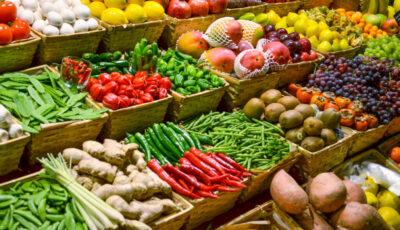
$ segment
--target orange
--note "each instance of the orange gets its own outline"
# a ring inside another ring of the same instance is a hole
[[[395,147],[391,150],[390,155],[390,156],[392,159],[393,160],[397,163],[400,163],[400,147]]]
[[[370,34],[366,37],[369,38],[375,38]]]
[[[339,13],[344,13],[347,11],[343,8],[338,8],[335,10]]]
[[[367,38],[369,34],[367,33],[363,33],[363,35],[366,39]]]
[[[379,28],[376,26],[374,26],[370,29],[373,31],[377,31]]]
[[[382,34],[378,34],[377,33],[376,38],[379,38],[383,36]]]
[[[377,33],[375,32],[377,31],[371,31],[369,35],[373,37],[375,37]]]

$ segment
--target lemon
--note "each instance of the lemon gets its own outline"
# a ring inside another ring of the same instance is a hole
[[[91,13],[94,16],[100,18],[103,11],[107,8],[103,2],[95,1],[91,3],[90,2],[89,6]]]
[[[327,41],[323,41],[318,45],[317,49],[323,52],[330,52],[332,49],[332,45]]]
[[[317,37],[315,36],[313,36],[309,38],[309,40],[312,46],[312,48],[316,49],[318,47],[319,43],[319,41]]]
[[[148,20],[160,20],[166,18],[166,15],[164,9],[162,5],[156,2],[152,1],[146,1],[143,6],[143,8],[146,14],[147,14]]]
[[[294,25],[296,32],[300,33],[305,34],[308,26],[307,20],[303,19],[301,19],[296,22],[295,23]]]
[[[128,4],[137,4],[141,6],[144,4],[144,0],[128,0]]]
[[[137,23],[144,22],[147,20],[147,15],[146,13],[140,5],[134,4],[129,4],[125,10],[125,14],[129,22],[133,23]]]
[[[287,25],[289,26],[293,26],[296,21],[298,20],[299,16],[298,14],[293,12],[289,12],[289,14],[287,16]]]
[[[116,8],[109,8],[105,10],[104,10],[101,15],[101,20],[102,20],[107,23],[114,25],[119,25],[128,23],[128,21],[124,13],[125,12],[120,9]]]
[[[113,8],[124,9],[126,6],[127,5],[127,1],[125,0],[104,0],[105,5],[109,8]]]
[[[310,19],[307,21],[309,26],[318,26],[318,23],[315,21],[311,19]]]
[[[90,2],[90,0],[80,0],[82,4],[83,4],[87,6],[89,6]]]
[[[378,190],[378,186],[375,182],[374,179],[368,176],[367,177],[367,178],[363,185],[362,186],[364,190],[373,193],[375,195],[377,194]],[[341,47],[343,51],[342,43],[343,41],[343,46],[345,41],[348,47],[348,43],[346,39],[342,39],[341,42]]]
[[[307,37],[318,36],[319,34],[319,29],[318,25],[313,25],[309,26],[306,30],[306,35]]]
[[[319,35],[319,39],[322,43],[322,41],[326,41],[331,42],[333,40],[334,36],[333,32],[332,31],[328,29],[324,29]]]
[[[379,202],[377,198],[373,193],[366,191],[365,190],[365,194],[367,199],[367,204],[368,204],[376,208],[379,208]]]
[[[347,39],[343,38],[340,42],[340,49],[342,50],[346,50],[350,48],[348,47],[350,47],[348,42]],[[376,186],[376,192],[378,187],[378,186],[375,184]]]
[[[398,212],[394,209],[390,207],[383,207],[378,210],[379,213],[386,222],[393,227],[397,229],[400,225],[400,216]]]
[[[391,207],[395,209],[395,210],[399,210],[400,206],[400,199],[398,196],[391,192],[387,190],[381,192],[377,195],[380,205],[380,207]]]

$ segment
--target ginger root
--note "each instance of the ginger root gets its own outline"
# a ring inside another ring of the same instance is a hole
[[[78,167],[78,171],[84,173],[89,174],[93,176],[98,177],[107,181],[111,183],[113,182],[117,172],[117,167],[110,164],[106,162],[101,161],[95,158],[87,158],[89,159],[84,159],[79,162]]]
[[[139,221],[135,220],[126,219],[126,223],[125,228],[127,230],[151,230],[152,228],[147,225],[146,224]]]
[[[103,156],[105,152],[105,150],[104,146],[100,143],[96,141],[85,141],[83,144],[83,151],[85,151],[91,155],[92,156],[99,159],[103,159]]]
[[[104,200],[113,195],[117,195],[122,197],[126,200],[130,201],[131,200],[135,197],[137,197],[141,198],[146,196],[147,190],[146,186],[142,184],[130,184],[116,185],[106,184],[93,191],[94,194],[100,198]]]
[[[72,164],[78,164],[81,160],[85,159],[92,158],[92,156],[86,152],[76,148],[68,148],[63,150],[63,157],[66,161],[67,163],[72,162]]]

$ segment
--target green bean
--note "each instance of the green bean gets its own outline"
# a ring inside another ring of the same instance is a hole
[[[32,223],[27,220],[21,216],[17,214],[16,215],[15,213],[13,217],[23,226],[29,229],[36,229],[37,227]]]

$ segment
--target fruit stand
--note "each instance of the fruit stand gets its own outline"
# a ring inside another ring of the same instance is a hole
[[[400,229],[400,69],[400,29],[395,14],[400,11],[400,1],[371,0],[367,1],[245,0],[7,0],[0,3],[0,229],[177,229],[372,229]]]

